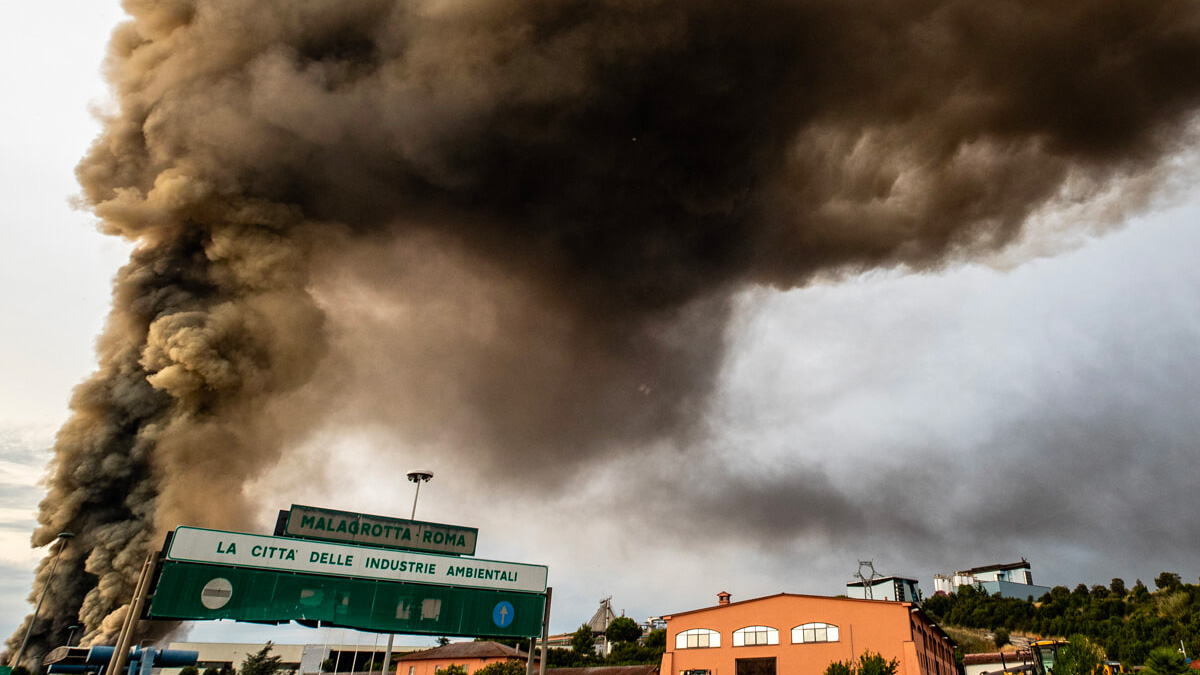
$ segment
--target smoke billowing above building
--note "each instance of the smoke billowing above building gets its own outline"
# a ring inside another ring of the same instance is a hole
[[[60,431],[34,545],[45,546],[62,530],[76,532],[48,595],[30,658],[61,642],[80,618],[92,642],[111,636],[144,557],[174,525],[248,526],[253,503],[242,491],[320,423],[310,390],[361,403],[362,420],[392,424],[422,443],[454,436],[489,466],[566,469],[597,456],[703,433],[703,408],[721,362],[732,293],[753,284],[793,288],[814,279],[883,266],[925,270],[1002,249],[1036,216],[1106,195],[1117,219],[1159,185],[1165,162],[1187,147],[1200,89],[1200,8],[1188,0],[1072,0],[1047,8],[1024,2],[888,1],[442,0],[391,1],[125,0],[132,19],[115,31],[107,70],[118,105],[78,170],[85,200],[107,232],[138,245],[115,282],[113,310],[99,344],[100,370],[74,393],[71,418]],[[380,335],[399,335],[377,373],[344,371],[338,349],[378,349]]]

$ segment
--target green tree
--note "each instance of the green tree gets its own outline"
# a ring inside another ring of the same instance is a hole
[[[209,667],[204,670],[203,675],[221,675],[220,670],[214,667]]]
[[[456,664],[452,664],[443,668],[440,668],[435,671],[438,675],[468,675],[467,671],[464,666]]]
[[[1114,578],[1111,580],[1110,587],[1112,593],[1118,596],[1122,597],[1127,593],[1124,580],[1120,578]]]
[[[185,666],[180,670],[178,675],[201,675],[199,670],[196,666],[192,665],[190,666]]]
[[[649,632],[643,641],[643,645],[648,648],[660,650],[660,652],[665,651],[666,641],[666,629],[657,629]]]
[[[1146,659],[1144,672],[1148,675],[1183,675],[1190,670],[1182,654],[1170,647],[1160,647],[1151,651]]]
[[[501,662],[494,662],[474,671],[473,675],[524,675],[526,671],[526,666],[524,662],[512,660]]]
[[[547,650],[546,661],[548,669],[582,666],[585,662],[584,658],[572,650],[560,648],[551,648]]]
[[[247,655],[240,668],[240,675],[274,675],[282,669],[282,658],[278,655],[271,655],[273,643],[268,641],[264,647],[256,653]]]
[[[605,631],[605,637],[611,643],[619,643],[634,642],[638,640],[642,637],[642,629],[633,619],[626,617],[618,617],[611,622]]]
[[[1053,668],[1054,675],[1096,675],[1099,670],[1104,659],[1104,652],[1083,634],[1074,634],[1069,637],[1069,644],[1059,649]]]
[[[857,662],[851,661],[835,661],[829,664],[824,672],[824,675],[895,675],[899,664],[897,659],[885,660],[883,656],[877,653],[866,651],[859,658]]]
[[[1179,574],[1164,571],[1157,576],[1155,580],[1155,585],[1158,590],[1173,590],[1181,586],[1181,578]]]
[[[582,624],[573,634],[571,638],[571,650],[577,655],[582,658],[589,659],[595,656],[595,639],[592,633],[590,626],[586,624]]]
[[[441,636],[436,639],[438,646],[445,646],[450,643],[450,639],[445,636]]]
[[[852,663],[851,661],[836,661],[829,664],[824,672],[824,675],[854,675],[854,671]]]
[[[331,658],[325,658],[321,663],[321,672],[326,673],[330,673],[335,672],[336,666],[335,661]],[[206,671],[205,675],[209,675],[210,674]]]

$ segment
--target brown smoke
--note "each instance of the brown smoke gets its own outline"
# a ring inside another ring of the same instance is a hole
[[[277,403],[312,383],[333,343],[387,358],[379,373],[404,372],[405,380],[369,383],[395,393],[363,416],[388,417],[424,440],[457,434],[498,458],[551,458],[558,464],[693,431],[714,381],[731,294],[748,283],[795,287],[817,275],[892,265],[924,270],[1012,243],[1032,214],[1088,198],[1130,176],[1145,175],[1184,147],[1200,90],[1200,8],[1191,0],[1067,0],[1060,2],[933,0],[409,0],[124,0],[132,20],[115,31],[108,72],[120,106],[78,171],[85,197],[108,232],[138,242],[137,250],[116,281],[113,312],[100,343],[101,369],[75,392],[73,418],[61,429],[34,545],[44,545],[63,529],[77,533],[50,592],[31,658],[60,643],[78,614],[93,640],[105,639],[102,620],[128,600],[141,559],[176,524],[238,527],[249,517],[244,482],[266,470],[318,421],[279,414]]]

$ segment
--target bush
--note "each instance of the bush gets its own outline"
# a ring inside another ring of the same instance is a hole
[[[1011,643],[1011,639],[1010,632],[1005,628],[1001,627],[994,630],[993,642],[998,650],[999,649]]]
[[[489,664],[475,671],[473,675],[524,675],[526,671],[526,664],[520,661],[510,660],[511,661],[497,662]]]
[[[865,651],[856,662],[850,661],[836,661],[829,664],[825,671],[825,675],[896,675],[899,663],[897,659],[886,661],[881,654]]]
[[[1182,654],[1170,647],[1160,647],[1151,651],[1146,660],[1144,672],[1150,675],[1183,675],[1190,670]]]

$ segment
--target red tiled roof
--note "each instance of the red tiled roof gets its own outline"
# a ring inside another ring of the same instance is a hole
[[[399,657],[399,661],[469,658],[509,658],[525,660],[526,654],[512,647],[489,641],[482,642],[461,642],[449,644],[422,651],[412,653]]]
[[[658,665],[633,665],[629,666],[610,666],[592,667],[558,668],[550,669],[546,672],[552,675],[657,675],[659,671]]]
[[[967,654],[963,656],[963,665],[1000,664],[1002,660],[1000,652],[992,652],[990,653],[983,653]],[[1027,649],[1019,652],[1004,652],[1003,660],[1007,663],[1012,664],[1019,664],[1030,657]]]
[[[911,606],[913,603],[868,599],[824,596],[782,592],[776,594],[737,601],[732,601],[728,604],[722,605],[712,605],[692,610],[676,612],[670,614],[662,615],[664,619],[669,620],[681,616],[707,611],[722,609],[732,606],[767,600],[782,597],[812,598],[816,599],[844,601],[859,603],[873,603],[898,606]]]

